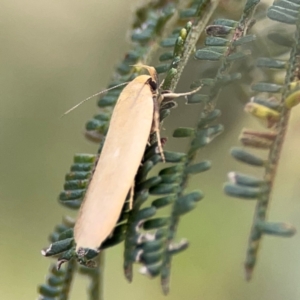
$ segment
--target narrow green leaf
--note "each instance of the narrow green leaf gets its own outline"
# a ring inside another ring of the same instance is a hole
[[[151,205],[158,209],[167,206],[175,201],[176,197],[173,195],[169,195],[171,196],[167,196],[165,197],[159,198],[153,201]]]
[[[90,130],[89,131],[93,130],[102,131],[107,130],[108,124],[107,126],[107,121],[102,121],[95,119],[91,119],[93,120],[88,121],[85,126],[86,130]]]
[[[227,56],[226,59],[226,60],[230,62],[233,61],[241,59],[244,59],[252,53],[250,51],[246,51],[242,52],[243,51],[239,51],[234,53],[233,53]]]
[[[231,155],[236,159],[239,161],[243,162],[250,165],[257,166],[261,167],[265,165],[265,160],[262,159],[240,148],[239,148],[236,147],[231,149]]]
[[[62,277],[58,277],[53,275],[48,277],[48,282],[49,286],[56,287],[58,287],[62,285],[64,281],[64,278]],[[42,299],[44,300],[44,298]]]
[[[152,195],[163,195],[171,193],[177,193],[179,191],[180,187],[179,188],[178,184],[167,184],[161,183],[149,189],[149,193]]]
[[[288,47],[292,47],[294,43],[294,39],[293,38],[286,29],[276,29],[278,30],[273,30],[269,32],[267,36],[273,42],[281,46]]]
[[[182,241],[179,242],[181,243],[173,243],[169,246],[168,250],[168,254],[173,255],[178,254],[182,252],[188,248],[189,244],[190,243],[186,240],[182,240]]]
[[[161,122],[167,117],[170,115],[170,110],[169,109],[165,109],[165,110],[160,111],[160,122]]]
[[[261,193],[262,192],[260,188],[244,186],[245,185],[240,185],[228,183],[226,183],[224,187],[224,192],[228,195],[232,197],[235,197],[247,199],[255,199],[259,197]]]
[[[54,287],[44,284],[43,284],[39,286],[39,293],[43,295],[43,296],[50,297],[53,299],[57,296],[59,296],[61,292],[61,289],[56,287]],[[41,298],[44,299],[44,298],[45,297]]]
[[[210,36],[205,39],[205,45],[208,46],[228,46],[229,42],[229,40],[224,38],[217,37],[211,36]]]
[[[199,59],[200,60],[206,60],[217,61],[223,57],[223,54],[217,53],[219,52],[214,52],[210,50],[202,49],[198,49],[195,54],[195,58]]]
[[[92,173],[90,172],[70,172],[66,174],[65,179],[66,181],[73,180],[82,180],[90,178],[90,177]]]
[[[285,223],[271,222],[258,222],[256,225],[259,230],[260,230],[265,234],[278,236],[283,237],[290,237],[294,236],[296,232],[296,228],[290,224]]]
[[[148,28],[141,32],[136,32],[131,35],[131,37],[132,41],[137,42],[144,43],[149,42],[153,34],[153,28]]]
[[[260,83],[253,84],[251,87],[252,90],[260,92],[278,93],[281,92],[281,91],[283,87],[284,86],[272,83],[258,82]]]
[[[83,153],[79,153],[74,155],[74,160],[73,158],[74,163],[91,163],[91,164],[95,162],[98,156],[96,155]]]
[[[149,265],[157,263],[162,260],[163,254],[163,252],[162,251],[158,251],[156,252],[152,252],[148,253],[146,252],[142,253],[141,258],[141,262],[147,265]]]
[[[81,198],[84,196],[86,190],[84,189],[79,190],[79,189],[77,190],[69,190],[61,192],[59,196],[59,200],[63,201],[66,200],[71,200]]]
[[[100,121],[109,121],[110,119],[111,114],[107,113],[103,113],[103,112],[94,116],[94,119],[96,119]]]
[[[139,207],[141,205],[148,199],[149,195],[148,191],[143,190],[139,192],[136,192],[134,202],[135,207]]]
[[[175,208],[175,212],[173,212],[177,215],[182,215],[187,213],[194,209],[196,206],[196,204],[194,200],[192,199],[186,199],[184,202],[181,198],[177,200]]]
[[[152,177],[138,184],[137,189],[139,191],[146,189],[148,189],[152,187],[153,186],[155,186],[161,182],[162,180],[160,176],[155,176],[153,177]]]
[[[204,102],[208,102],[209,100],[209,95],[203,94],[195,94],[190,97],[188,97],[187,104],[196,104]]]
[[[164,151],[164,155],[165,155],[166,162],[171,162],[175,163],[184,162],[186,159],[186,155],[187,154],[183,153],[168,151]]]
[[[73,238],[73,228],[69,228],[60,233],[58,237],[58,241],[63,240],[70,238]]]
[[[196,202],[200,201],[204,196],[202,192],[200,191],[195,191],[193,192],[188,194],[181,197],[176,201],[175,210],[175,214],[182,215],[190,211],[196,207]]]
[[[221,25],[230,27],[234,27],[238,25],[239,22],[235,20],[225,19],[221,19],[222,18],[218,19],[215,19],[213,22],[214,25]]]
[[[74,244],[74,239],[72,238],[68,238],[63,240],[62,240],[52,243],[47,249],[43,250],[42,251],[42,255],[46,256],[46,257],[55,255],[63,252],[70,249]]]
[[[261,0],[247,0],[246,4],[243,11],[244,11],[244,13],[248,15],[248,14],[252,13],[251,12],[260,1]]]
[[[231,33],[231,31],[234,29],[230,26],[222,25],[210,25],[206,27],[206,34],[212,36],[226,36]]]
[[[154,165],[152,161],[150,160],[146,160],[140,168],[138,173],[136,177],[136,184],[138,184],[142,181],[144,181],[146,177],[149,172],[153,167]]]
[[[96,164],[92,163],[76,163],[71,166],[71,171],[74,172],[86,172],[90,171],[94,169],[94,165]]]
[[[189,174],[197,174],[205,171],[211,168],[211,162],[207,160],[196,164],[190,165],[185,169],[185,172]]]
[[[237,73],[239,72],[231,74],[226,74],[218,76],[218,81],[219,79],[221,83],[222,82],[225,86],[225,84],[228,84],[234,81],[241,79],[242,77],[241,73]]]
[[[101,245],[101,250],[108,249],[106,248],[112,247],[124,241],[126,234],[126,230],[125,230],[121,233],[120,233],[117,235],[114,234],[105,240]]]
[[[197,9],[195,8],[188,8],[190,9],[181,10],[180,13],[180,19],[189,19],[195,16],[197,11]]]
[[[173,133],[173,137],[182,138],[194,136],[195,132],[195,129],[193,128],[182,127],[175,129],[175,131]]]
[[[82,202],[82,198],[78,198],[80,199],[64,200],[60,200],[60,202],[62,205],[71,209],[75,209],[76,210],[80,208]]]
[[[167,52],[163,53],[161,56],[160,54],[159,61],[163,62],[164,61],[171,60],[173,57],[173,52]]]
[[[260,58],[258,58],[257,63],[256,62],[257,67],[268,68],[281,69],[285,69],[287,66],[287,62],[283,60],[277,60],[272,58],[262,57]]]
[[[238,39],[234,41],[233,41],[232,45],[234,46],[238,46],[243,45],[247,43],[252,42],[256,40],[256,36],[254,35],[248,35],[241,37]]]
[[[265,99],[257,97],[252,97],[250,100],[250,101],[264,106],[274,110],[278,110],[280,106],[280,102],[275,97],[271,97],[267,99]]]
[[[166,168],[162,169],[159,173],[160,177],[162,175],[170,174],[174,174],[182,172],[182,171],[184,168],[184,164],[179,164],[181,163],[177,164],[173,166]]]
[[[142,267],[139,272],[143,275],[146,275],[152,278],[156,277],[156,276],[160,275],[162,263],[160,261],[159,263],[145,266]]]
[[[200,121],[197,126],[199,129],[207,125],[215,120],[220,116],[221,116],[221,111],[219,109],[215,109],[208,114],[202,113],[200,115]]]
[[[170,64],[165,64],[161,65],[155,67],[157,73],[160,74],[167,72],[170,67]]]
[[[161,47],[174,47],[176,43],[177,38],[166,38],[162,40],[160,44]]]
[[[277,7],[271,6],[273,7],[270,7],[267,13],[267,16],[271,19],[280,22],[288,24],[296,24],[297,20],[297,16],[294,16],[294,13],[289,10],[284,9],[280,9],[282,8],[275,6]]]
[[[280,0],[281,1],[276,1],[276,6],[278,6],[289,9],[296,11],[299,11],[300,9],[300,5],[292,1]]]
[[[154,218],[156,219],[151,219],[144,222],[143,226],[144,230],[150,230],[159,228],[165,226],[169,223],[169,218]]]
[[[89,182],[89,180],[87,179],[85,180],[69,180],[65,182],[64,186],[64,190],[70,190],[85,189],[87,186]]]
[[[162,183],[168,184],[171,183],[177,183],[179,184],[181,182],[182,178],[183,175],[180,173],[176,173],[178,174],[174,174],[160,175],[160,176],[162,180]]]
[[[207,46],[209,47],[203,48],[206,50],[219,53],[222,54],[224,54],[228,49],[228,47],[224,46]]]
[[[140,210],[136,213],[134,218],[135,222],[140,222],[142,220],[148,219],[156,214],[156,208],[153,206],[149,206],[151,207],[147,207]]]
[[[151,241],[148,241],[141,244],[140,247],[143,251],[148,252],[155,252],[160,250],[164,247],[165,243],[165,241],[163,240],[155,240]]]
[[[235,172],[231,172],[227,174],[230,181],[231,182],[234,184],[253,187],[258,187],[266,183],[264,180],[256,177],[244,174]]]
[[[114,96],[110,95],[106,95],[98,101],[98,105],[101,109],[101,107],[114,106],[116,104],[118,97],[113,95]]]

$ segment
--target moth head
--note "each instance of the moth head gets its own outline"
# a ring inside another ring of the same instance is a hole
[[[135,67],[137,70],[142,69],[146,69],[154,82],[157,83],[158,83],[158,76],[156,71],[155,68],[147,65],[141,64],[138,64],[134,65],[131,66]]]

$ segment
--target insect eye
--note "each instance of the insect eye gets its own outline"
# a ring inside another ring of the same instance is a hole
[[[153,81],[151,77],[149,80],[149,84],[154,92],[155,91],[157,90],[157,84],[154,80]]]

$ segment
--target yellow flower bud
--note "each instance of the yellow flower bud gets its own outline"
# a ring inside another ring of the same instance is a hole
[[[299,104],[300,102],[300,85],[298,80],[297,82],[290,83],[290,87],[291,91],[290,92],[284,101],[286,107],[290,109],[295,106]]]
[[[248,102],[245,107],[245,111],[251,114],[266,123],[267,128],[271,128],[279,119],[280,117],[280,113],[277,111],[269,108],[263,105],[258,104],[253,102]]]

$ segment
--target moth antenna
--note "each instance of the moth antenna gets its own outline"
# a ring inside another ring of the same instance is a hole
[[[64,113],[61,117],[65,116],[66,115],[78,107],[85,102],[95,97],[96,96],[100,95],[106,92],[114,89],[121,86],[128,84],[130,82],[125,82],[120,84],[119,84],[115,86],[101,91],[95,94],[94,94],[83,100],[79,103],[74,106]]]
[[[203,86],[203,84],[200,85],[200,86],[193,90],[189,92],[183,93],[171,93],[173,92],[161,94],[162,97],[177,98],[183,96],[187,99],[187,96],[191,95],[199,91],[200,91]]]

